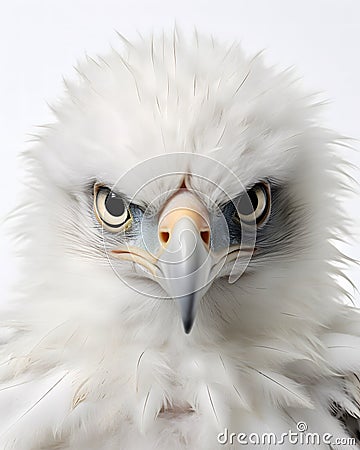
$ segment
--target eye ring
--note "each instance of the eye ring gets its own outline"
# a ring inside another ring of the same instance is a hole
[[[242,195],[239,199],[236,206],[235,221],[239,221],[240,223],[251,224],[255,222],[257,226],[261,226],[269,216],[271,208],[271,192],[269,183],[265,182],[261,182],[256,184],[251,188],[246,191],[246,195]]]
[[[118,194],[114,192],[109,188],[103,185],[96,183],[94,186],[94,209],[95,217],[103,228],[113,233],[117,233],[125,230],[130,227],[132,220],[132,215],[124,199]]]

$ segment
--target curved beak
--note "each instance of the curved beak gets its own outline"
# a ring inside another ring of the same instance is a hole
[[[208,213],[206,208],[195,195],[186,190],[181,189],[167,204],[159,220],[159,238],[162,245],[162,250],[158,258],[157,264],[162,274],[159,282],[165,290],[178,304],[185,332],[188,334],[191,330],[195,319],[198,304],[210,285],[210,272],[212,265],[209,249],[210,245],[210,228],[208,222]]]

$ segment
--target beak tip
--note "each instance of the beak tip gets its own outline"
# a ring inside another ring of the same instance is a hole
[[[191,332],[195,320],[196,314],[197,304],[199,299],[198,299],[196,294],[191,294],[184,297],[177,299],[178,306],[180,310],[181,319],[185,333],[188,334]]]
[[[190,319],[188,320],[183,320],[183,325],[185,333],[188,334],[191,332],[193,326],[194,320],[195,319]]]

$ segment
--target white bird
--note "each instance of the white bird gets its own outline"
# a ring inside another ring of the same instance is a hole
[[[343,237],[347,226],[340,201],[346,194],[346,163],[340,155],[341,136],[321,126],[318,100],[304,90],[292,71],[281,72],[265,64],[261,53],[250,59],[237,44],[230,45],[196,34],[190,40],[175,34],[124,42],[121,54],[114,50],[105,56],[87,60],[77,67],[78,79],[66,83],[66,96],[54,106],[56,122],[45,126],[37,144],[26,154],[28,173],[25,202],[15,210],[14,230],[20,242],[21,276],[9,308],[1,312],[0,409],[0,448],[16,450],[214,449],[219,448],[304,448],[310,436],[313,449],[358,448],[360,407],[360,311],[348,305],[347,292],[338,283],[348,259],[336,249],[336,241]],[[297,437],[291,442],[290,429]]]

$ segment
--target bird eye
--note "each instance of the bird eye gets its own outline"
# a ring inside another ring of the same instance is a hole
[[[100,224],[109,231],[114,232],[118,232],[126,229],[131,224],[132,218],[131,214],[123,198],[106,187],[99,185],[94,185],[94,208],[96,217]]]
[[[268,183],[258,183],[248,190],[246,194],[241,196],[236,203],[236,208],[237,212],[235,220],[239,220],[246,223],[251,223],[255,221],[257,225],[261,225],[268,217],[270,212],[270,191]]]

